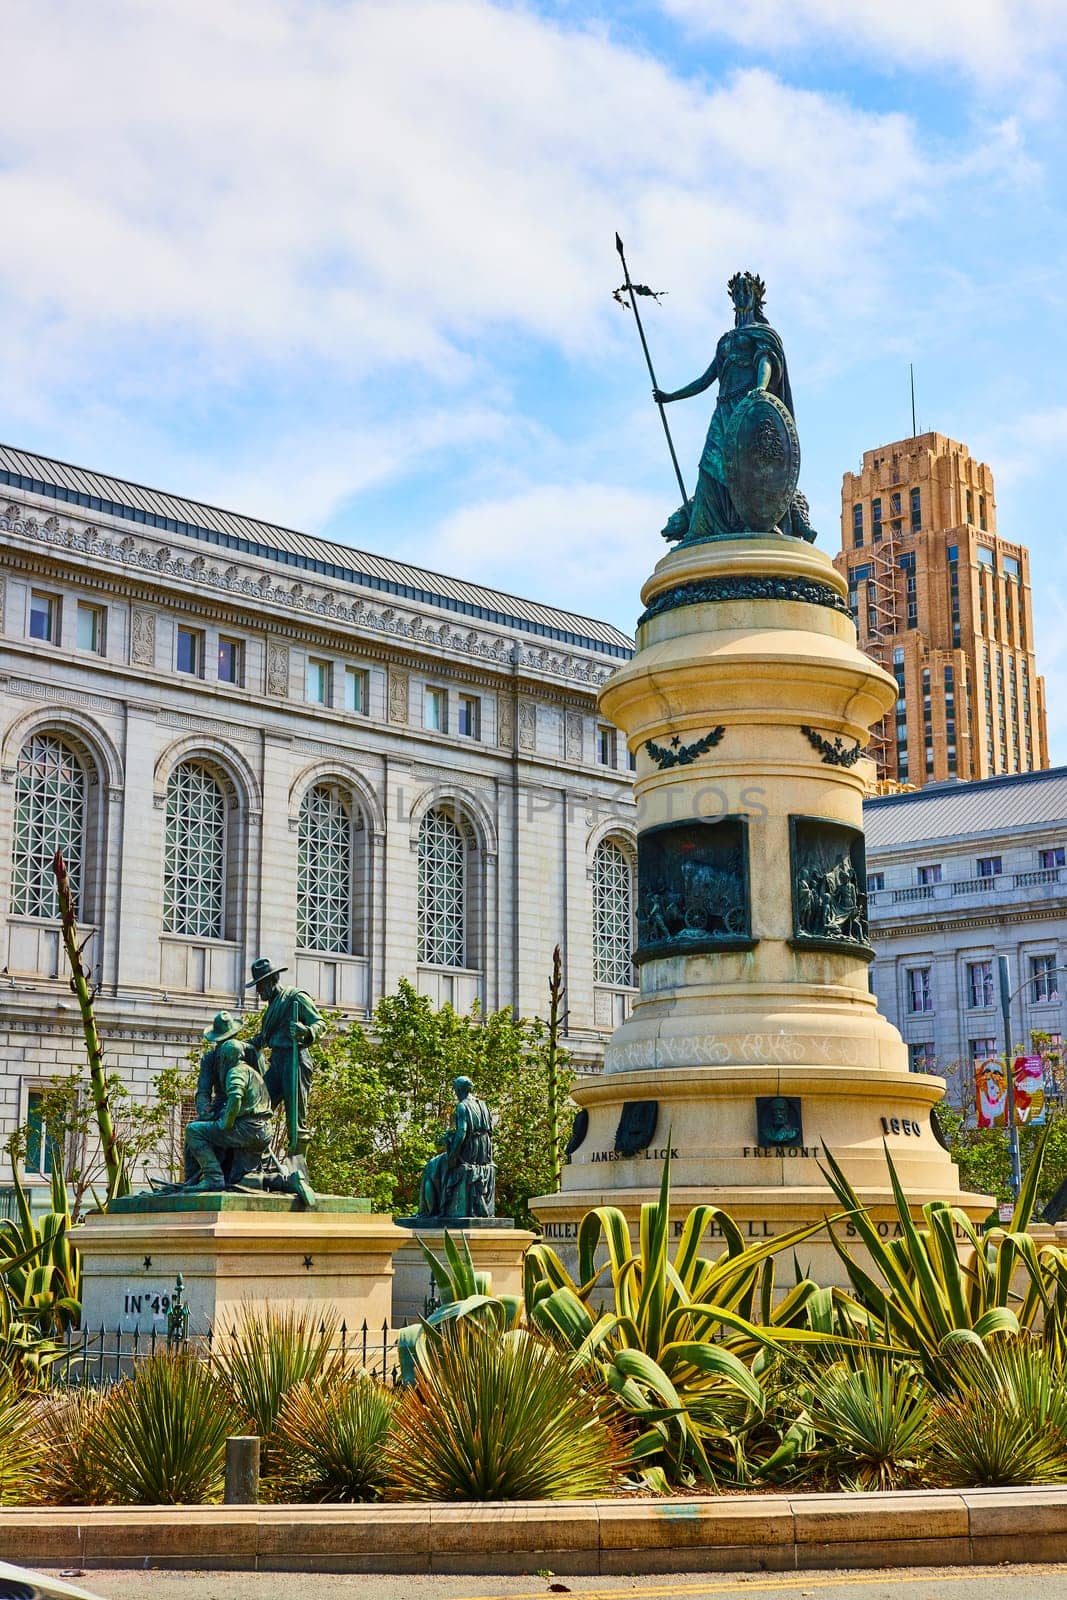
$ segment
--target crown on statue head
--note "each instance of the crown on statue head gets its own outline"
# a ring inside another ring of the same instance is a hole
[[[753,295],[754,303],[756,311],[762,311],[764,305],[766,290],[764,280],[757,275],[749,272],[737,272],[728,282],[728,291],[732,300],[736,303],[737,295],[734,291],[738,291],[745,287],[750,287]]]

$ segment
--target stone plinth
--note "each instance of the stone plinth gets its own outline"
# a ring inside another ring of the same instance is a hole
[[[961,1193],[957,1170],[935,1136],[929,1115],[945,1088],[941,1079],[909,1072],[906,1047],[870,992],[861,807],[872,767],[860,753],[872,726],[896,701],[896,681],[858,649],[844,581],[826,555],[799,541],[774,534],[680,546],[662,559],[644,589],[636,655],[615,671],[599,693],[603,714],[624,731],[637,764],[640,998],[607,1047],[603,1075],[577,1084],[573,1096],[588,1115],[588,1131],[565,1169],[561,1193],[531,1202],[548,1238],[572,1261],[577,1220],[594,1204],[615,1203],[635,1222],[640,1204],[657,1193],[665,1151],[669,1147],[679,1216],[698,1200],[728,1209],[754,1238],[785,1230],[837,1209],[817,1165],[824,1142],[893,1237],[884,1138],[913,1205],[944,1197],[979,1219],[989,1213],[989,1198]],[[800,1136],[789,1149],[760,1137],[756,1100],[770,1096],[799,1102]],[[825,1282],[843,1281],[841,1264],[826,1244],[801,1252]],[[657,1102],[629,1114],[629,1141],[622,1125],[624,1104]],[[844,916],[846,878],[855,885],[854,913]]]
[[[182,1275],[191,1336],[234,1324],[246,1305],[290,1306],[345,1321],[351,1338],[367,1323],[373,1340],[391,1320],[393,1252],[403,1236],[389,1217],[370,1213],[368,1200],[321,1196],[316,1211],[302,1210],[294,1197],[223,1194],[136,1196],[117,1202],[108,1214],[92,1214],[72,1235],[83,1257],[83,1327],[145,1334],[166,1332],[166,1315],[178,1273]]]
[[[417,1241],[421,1240],[439,1258],[444,1258],[444,1240],[446,1231],[458,1245],[461,1239],[469,1246],[475,1270],[489,1274],[491,1291],[496,1294],[523,1295],[523,1258],[534,1237],[532,1233],[515,1227],[510,1219],[460,1219],[448,1224],[422,1224],[403,1219],[400,1231],[406,1236],[394,1251],[393,1306],[393,1325],[398,1328],[415,1321],[424,1314],[431,1286],[430,1268]]]

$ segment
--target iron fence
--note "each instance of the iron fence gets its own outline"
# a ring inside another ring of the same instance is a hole
[[[72,1387],[105,1386],[130,1375],[139,1363],[168,1348],[183,1348],[209,1361],[215,1348],[229,1342],[235,1331],[230,1328],[220,1331],[210,1327],[202,1335],[154,1329],[144,1333],[100,1326],[97,1330],[68,1328],[59,1341],[62,1353],[47,1366],[48,1381],[54,1385]],[[400,1381],[395,1336],[387,1321],[375,1330],[365,1321],[352,1330],[342,1320],[329,1352],[352,1370],[362,1370],[378,1381],[395,1385]],[[318,1330],[324,1337],[328,1330],[324,1321]]]

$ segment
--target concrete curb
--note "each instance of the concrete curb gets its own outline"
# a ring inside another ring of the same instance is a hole
[[[623,1499],[586,1501],[327,1506],[0,1509],[0,1558],[41,1566],[380,1573],[525,1574],[547,1567],[560,1575],[792,1570],[1065,1561],[1067,1557],[1067,1488],[1035,1488],[857,1494],[744,1495],[702,1500]]]

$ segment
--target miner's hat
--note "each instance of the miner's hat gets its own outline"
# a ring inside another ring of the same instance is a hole
[[[220,1011],[215,1017],[211,1027],[205,1030],[202,1036],[205,1042],[216,1045],[234,1038],[240,1031],[242,1023],[234,1019],[231,1014],[225,1011]]]
[[[246,988],[254,987],[265,980],[288,970],[285,966],[274,966],[269,958],[262,957],[254,960],[251,966],[251,980],[246,984]]]

